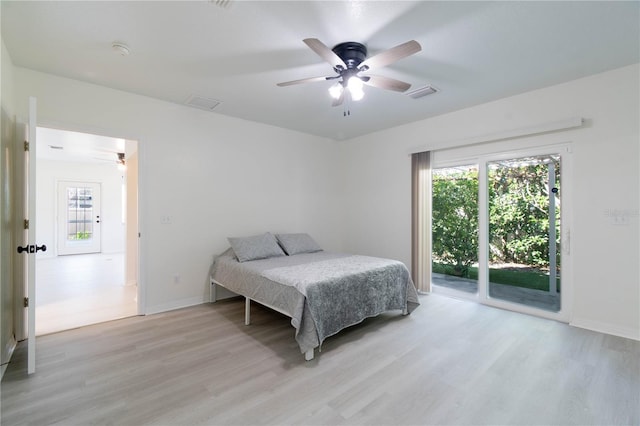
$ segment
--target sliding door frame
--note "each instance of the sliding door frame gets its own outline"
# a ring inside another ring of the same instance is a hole
[[[479,191],[478,198],[479,210],[478,283],[478,291],[476,295],[455,295],[463,298],[476,300],[480,303],[502,309],[510,310],[567,323],[571,321],[573,279],[570,238],[572,223],[572,196],[571,192],[573,171],[571,142],[536,146],[527,148],[495,151],[491,151],[491,147],[486,147],[476,156],[453,155],[446,159],[439,159],[438,151],[435,151],[432,160],[432,169],[478,164],[478,172]],[[557,155],[561,157],[561,181],[562,199],[561,222],[561,247],[562,267],[560,273],[560,280],[562,287],[560,309],[557,313],[495,298],[489,297],[488,284],[489,280],[488,253],[489,222],[488,197],[487,164],[490,162],[539,155]]]

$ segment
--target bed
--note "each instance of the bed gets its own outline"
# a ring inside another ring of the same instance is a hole
[[[215,258],[211,272],[211,302],[217,301],[217,286],[224,287],[232,292],[245,297],[245,324],[250,324],[250,302],[254,301],[289,316],[295,331],[295,338],[306,360],[314,359],[314,350],[321,347],[324,340],[345,328],[386,311],[399,310],[405,315],[411,313],[419,304],[417,292],[405,265],[398,261],[373,257],[323,251],[308,234],[265,234],[242,238],[228,238],[231,248]]]

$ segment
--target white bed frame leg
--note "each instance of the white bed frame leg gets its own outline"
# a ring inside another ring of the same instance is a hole
[[[314,349],[309,349],[309,350],[305,352],[305,360],[308,361],[313,360],[314,358]]]
[[[245,297],[245,325],[250,325],[250,303],[251,299],[247,297]]]
[[[217,301],[217,285],[211,278],[210,280],[210,303],[213,303]]]

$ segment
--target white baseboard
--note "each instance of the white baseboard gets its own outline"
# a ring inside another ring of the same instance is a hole
[[[172,301],[167,303],[154,306],[146,307],[146,315],[154,314],[188,307],[197,305],[202,304],[208,302],[202,297],[194,297]]]
[[[623,327],[607,323],[585,319],[575,319],[570,322],[570,325],[576,327],[621,337],[640,341],[640,329],[635,328]]]

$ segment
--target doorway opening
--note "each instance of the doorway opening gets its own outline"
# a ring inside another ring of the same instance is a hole
[[[554,312],[561,311],[560,287],[560,265],[561,208],[560,189],[561,168],[559,155],[541,155],[493,161],[487,163],[487,172],[489,219],[488,246],[489,280],[488,290],[489,297]]]
[[[46,252],[36,254],[36,336],[131,316],[138,315],[138,208],[137,204],[138,184],[138,151],[137,141],[42,127],[37,127],[36,174],[36,238],[51,248]]]

